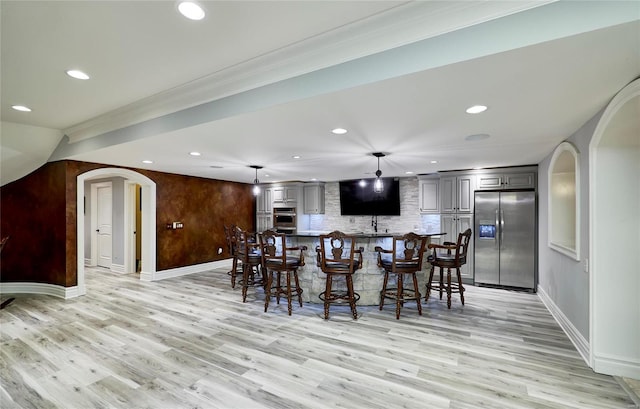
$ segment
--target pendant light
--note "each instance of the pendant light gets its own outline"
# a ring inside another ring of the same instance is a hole
[[[374,183],[374,192],[377,193],[382,193],[384,189],[383,182],[381,178],[382,173],[380,169],[380,158],[387,156],[383,153],[379,152],[375,152],[374,151],[373,156],[377,157],[378,161],[378,166],[377,170],[375,174],[376,175],[376,179]]]
[[[260,193],[260,189],[259,185],[258,174],[257,175],[258,170],[263,168],[262,166],[256,165],[250,165],[251,168],[255,169],[255,176],[253,190],[253,195],[257,197]]]

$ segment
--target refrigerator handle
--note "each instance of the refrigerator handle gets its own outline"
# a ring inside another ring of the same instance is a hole
[[[500,233],[499,231],[495,232],[497,233],[494,242],[495,240],[495,248],[497,249],[501,247],[500,239]],[[495,210],[495,225],[497,230],[501,229],[500,228],[498,212],[498,210]]]
[[[504,212],[501,208],[500,213],[500,248],[502,249],[503,238],[504,234],[504,222],[505,224],[504,217]]]

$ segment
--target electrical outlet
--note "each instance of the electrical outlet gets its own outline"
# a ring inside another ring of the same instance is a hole
[[[218,256],[219,255],[222,254],[223,250],[220,246],[217,251]]]

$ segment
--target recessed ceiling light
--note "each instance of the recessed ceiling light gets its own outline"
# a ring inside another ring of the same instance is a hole
[[[311,181],[317,181],[317,178],[311,178]]]
[[[184,2],[179,3],[178,8],[179,12],[184,16],[189,19],[194,20],[200,20],[205,17],[205,13],[201,6],[194,2],[186,1],[182,1]]]
[[[154,162],[151,160],[143,160],[142,163],[148,164],[152,164]]]
[[[406,171],[405,174],[412,174],[415,172],[411,171]]]
[[[486,110],[487,110],[487,106],[481,105],[475,105],[466,109],[466,112],[470,114],[475,114],[483,112]]]
[[[431,160],[430,163],[432,164],[436,164],[439,162],[436,160]]]
[[[196,151],[193,151],[189,153],[191,156],[201,156],[201,153]]]
[[[21,105],[14,105],[11,107],[15,110],[25,112],[30,112],[33,111],[29,108],[25,106]]]
[[[468,141],[478,141],[482,140],[487,139],[491,136],[487,134],[472,134],[474,135],[469,135],[465,137],[465,140]]]
[[[270,177],[270,175],[268,174],[264,174],[264,177]]]
[[[331,131],[331,132],[338,135],[342,135],[347,133],[348,131],[346,129],[342,128],[336,128]]]
[[[299,159],[302,157],[298,155],[295,155],[291,157],[294,159]]]
[[[69,76],[76,79],[84,80],[88,80],[90,77],[85,73],[81,71],[77,70],[67,70],[66,73]]]

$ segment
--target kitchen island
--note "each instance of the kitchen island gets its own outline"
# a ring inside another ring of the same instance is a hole
[[[384,271],[377,264],[377,252],[373,249],[377,246],[387,249],[392,249],[392,237],[404,233],[346,233],[356,236],[356,246],[364,249],[362,256],[363,266],[355,272],[353,277],[354,291],[360,295],[358,305],[378,305],[384,276]],[[298,269],[300,284],[303,290],[302,298],[304,302],[321,303],[318,295],[326,289],[326,276],[317,264],[316,247],[320,245],[319,238],[320,232],[299,232],[287,234],[287,246],[306,246],[307,250],[304,252],[305,266]],[[430,267],[425,253],[422,270],[418,274],[419,290],[424,293]],[[346,290],[343,280],[335,280],[333,289]],[[427,245],[430,241],[432,236],[440,236],[446,233],[420,234],[428,237]]]

